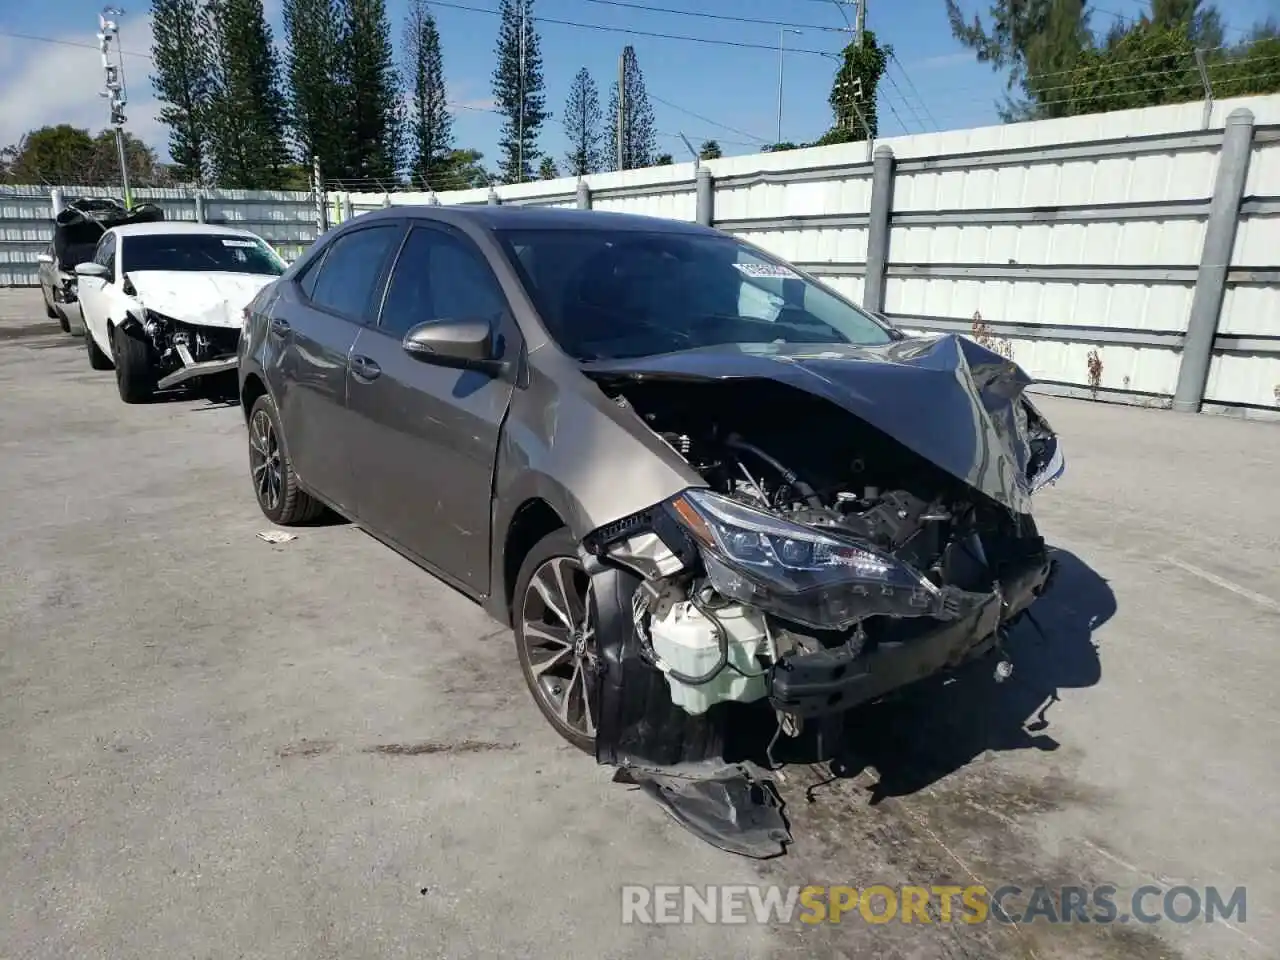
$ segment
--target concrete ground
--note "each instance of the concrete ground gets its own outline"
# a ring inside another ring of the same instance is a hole
[[[44,319],[35,291],[0,291],[0,886],[0,957],[580,957],[1258,958],[1280,956],[1276,736],[1280,729],[1280,497],[1280,427],[1050,399],[1041,405],[1065,439],[1069,473],[1040,502],[1041,528],[1061,552],[1062,578],[1036,609],[1045,633],[1021,625],[1011,643],[1018,670],[999,686],[985,668],[939,690],[859,715],[856,754],[841,779],[820,782],[815,768],[792,769],[784,788],[796,842],[786,857],[761,864],[719,853],[669,821],[656,805],[559,740],[541,720],[521,682],[510,637],[465,600],[348,524],[304,529],[292,543],[269,545],[247,480],[245,433],[239,409],[188,400],[129,407],[118,401],[111,374],[90,371],[83,344]],[[852,916],[839,925],[620,925],[621,884],[794,884],[1115,884],[1124,894],[1144,884],[1247,887],[1246,919],[1185,925],[874,925]]]

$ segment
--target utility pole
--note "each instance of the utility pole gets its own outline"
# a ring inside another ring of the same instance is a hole
[[[109,100],[110,112],[110,121],[114,128],[122,185],[124,202],[127,208],[132,208],[132,200],[128,172],[123,126],[127,119],[122,109],[127,105],[127,93],[124,80],[122,56],[117,48],[116,64],[111,62],[110,49],[112,40],[118,40],[119,32],[118,24],[114,18],[123,15],[124,11],[116,7],[105,7],[99,17],[100,30],[97,36],[101,53],[105,79],[105,88],[99,95]]]
[[[525,109],[526,59],[526,0],[519,0],[520,4],[519,68],[520,76],[519,114],[518,121],[518,182],[523,182],[524,125]]]
[[[792,28],[780,27],[779,38],[779,64],[777,106],[777,135],[775,143],[781,143],[783,136],[783,90],[784,68],[784,39],[787,32],[802,36],[802,31]]]
[[[617,139],[617,169],[620,171],[624,169],[625,149],[626,114],[626,55],[624,50],[619,59],[618,94]]]
[[[865,28],[866,0],[851,0],[855,7],[855,49],[861,49],[863,42],[863,36]]]

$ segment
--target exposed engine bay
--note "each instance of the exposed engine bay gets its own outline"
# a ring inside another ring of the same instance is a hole
[[[143,309],[139,327],[153,353],[158,371],[163,376],[173,371],[196,364],[235,358],[240,330],[236,328],[224,328],[186,323],[149,309]]]
[[[1031,516],[1007,507],[829,400],[770,379],[620,379],[600,382],[613,401],[636,414],[706,481],[706,490],[691,489],[663,505],[595,532],[582,545],[595,562],[629,569],[638,579],[630,603],[631,649],[620,654],[633,697],[639,669],[662,679],[667,697],[648,687],[643,710],[622,704],[620,717],[602,717],[597,759],[668,776],[670,768],[713,757],[722,744],[723,711],[745,704],[766,705],[776,715],[777,731],[765,754],[774,767],[773,745],[814,725],[831,739],[831,717],[1000,648],[1001,633],[1047,588],[1053,564]],[[1055,479],[1062,467],[1054,435],[1028,402],[1021,413],[1028,444],[1025,485],[1029,491]],[[706,831],[722,847],[751,855],[776,843],[780,821],[764,818],[769,828],[748,842],[739,829]],[[994,666],[997,681],[1013,672],[1002,654]]]

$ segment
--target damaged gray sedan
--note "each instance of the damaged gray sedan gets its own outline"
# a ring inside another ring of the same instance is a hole
[[[1001,633],[1047,587],[1053,564],[1031,516],[1031,497],[1064,470],[1057,437],[1024,392],[1030,380],[1015,364],[959,336],[909,337],[778,258],[732,236],[687,223],[594,212],[489,207],[396,207],[361,216],[331,232],[250,304],[240,342],[239,368],[253,488],[265,516],[280,524],[307,522],[329,507],[476,600],[514,631],[520,666],[539,710],[561,735],[649,790],[678,820],[727,850],[766,857],[788,838],[768,773],[783,742],[815,734],[826,752],[845,712],[993,651],[998,673],[1010,669],[999,653]],[[762,729],[755,759],[726,744],[746,729]]]

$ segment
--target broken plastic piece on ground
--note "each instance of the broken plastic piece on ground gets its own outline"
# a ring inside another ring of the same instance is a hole
[[[676,768],[661,771],[636,767],[619,767],[613,782],[633,784],[642,788],[663,806],[673,819],[707,842],[725,851],[756,859],[770,859],[784,854],[793,837],[782,813],[783,803],[771,778],[754,776],[746,765],[730,765],[706,775],[693,776]]]
[[[284,544],[297,538],[297,534],[281,530],[266,530],[258,533],[257,537],[266,542],[274,544]]]

